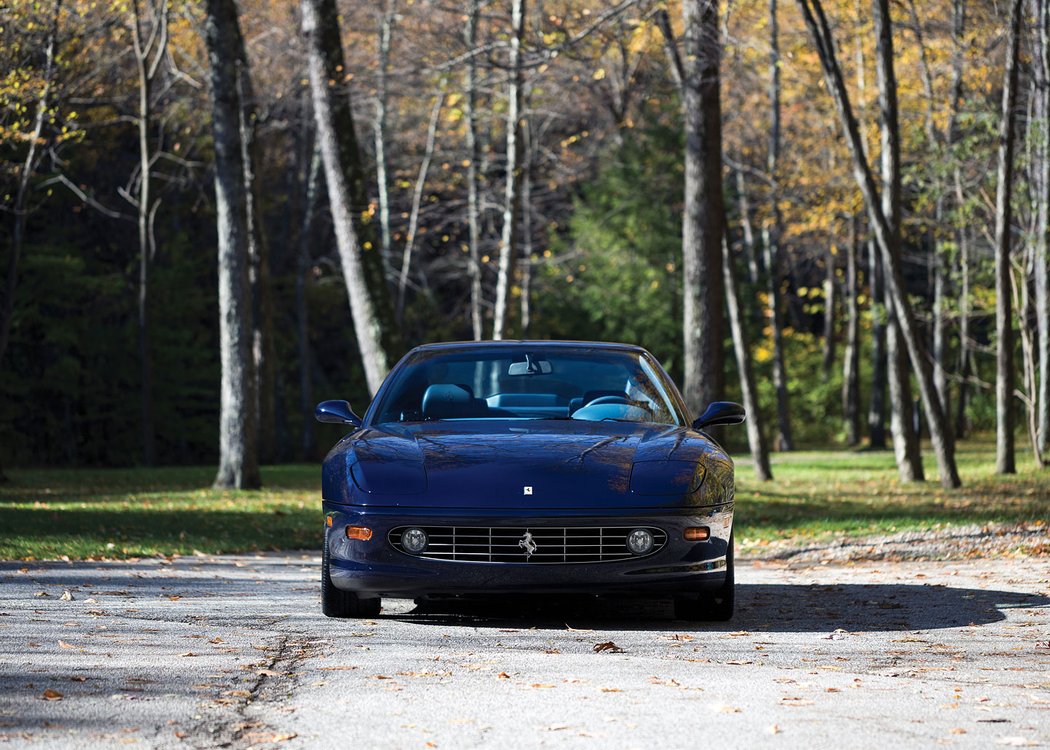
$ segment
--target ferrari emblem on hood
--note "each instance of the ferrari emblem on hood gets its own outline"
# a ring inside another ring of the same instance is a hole
[[[533,495],[533,487],[531,486],[524,486],[523,489],[523,494],[527,496],[529,496]]]

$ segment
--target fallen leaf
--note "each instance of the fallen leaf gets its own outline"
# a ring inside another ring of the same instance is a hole
[[[392,677],[384,675],[374,675],[373,674],[372,679],[381,680],[388,680],[393,679]]]
[[[798,697],[785,697],[780,700],[780,705],[791,706],[804,706],[813,705],[814,701]]]
[[[725,704],[714,704],[712,707],[714,710],[720,713],[733,714],[742,712],[740,708],[733,706]]]
[[[76,647],[60,639],[58,642],[59,647],[63,649],[75,649]]]
[[[545,654],[561,654],[561,650],[556,648],[545,649]]]
[[[209,643],[215,644],[219,644],[224,643],[224,640],[220,637],[216,637],[214,638],[209,640]]]
[[[66,589],[61,596],[59,600],[66,601],[70,601],[75,600],[70,590]]]
[[[501,672],[496,676],[500,679],[509,679],[510,675],[505,672]]]
[[[167,598],[172,601],[177,601],[183,598],[179,595],[168,595]]]
[[[530,687],[534,688],[543,689],[548,689],[556,687],[552,684],[533,683]]]
[[[48,701],[57,701],[63,699],[63,694],[55,690],[48,688],[43,691],[42,698]]]
[[[613,653],[624,653],[624,649],[618,646],[611,641],[595,644],[592,649],[596,653],[608,652]]]
[[[197,655],[196,653],[192,652],[186,652],[181,654],[178,656],[185,657],[196,657]]]
[[[730,665],[749,665],[754,663],[749,660],[730,660],[723,662],[723,664]]]
[[[967,733],[965,729],[960,727],[956,727],[949,730],[950,734],[960,735]]]
[[[591,633],[596,632],[592,629],[577,629],[570,626],[566,624],[566,629],[570,632],[587,633]]]
[[[773,734],[775,735],[781,733],[781,730],[778,724],[774,724],[769,726],[767,730],[768,734]]]
[[[616,688],[611,688],[605,687],[600,689],[602,693],[618,693],[623,692],[622,689]]]

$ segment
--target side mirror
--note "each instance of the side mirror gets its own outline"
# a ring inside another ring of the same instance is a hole
[[[711,403],[697,420],[693,423],[692,427],[698,430],[714,426],[739,424],[744,422],[746,418],[746,412],[741,405],[731,402],[716,401]]]
[[[315,410],[315,418],[318,422],[340,424],[349,424],[357,427],[361,425],[361,419],[353,412],[349,403],[344,400],[328,400],[318,404]]]

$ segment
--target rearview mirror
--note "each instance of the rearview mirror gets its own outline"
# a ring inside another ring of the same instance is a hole
[[[746,411],[741,405],[731,402],[717,401],[711,403],[702,414],[693,424],[693,428],[698,430],[714,426],[739,424],[744,422],[746,418]]]
[[[553,369],[551,363],[546,360],[537,360],[526,354],[526,362],[514,362],[509,365],[507,376],[517,376],[546,374],[550,374]]]
[[[315,410],[315,418],[318,422],[340,424],[349,424],[356,427],[361,425],[361,419],[353,412],[349,403],[344,400],[327,400],[318,404]]]

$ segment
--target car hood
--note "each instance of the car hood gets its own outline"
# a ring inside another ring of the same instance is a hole
[[[330,501],[376,506],[411,507],[535,509],[601,508],[611,506],[644,507],[718,504],[725,501],[725,492],[732,482],[732,464],[719,446],[703,434],[687,428],[664,425],[563,420],[464,421],[387,425],[359,430],[343,440],[326,459],[324,497]]]

